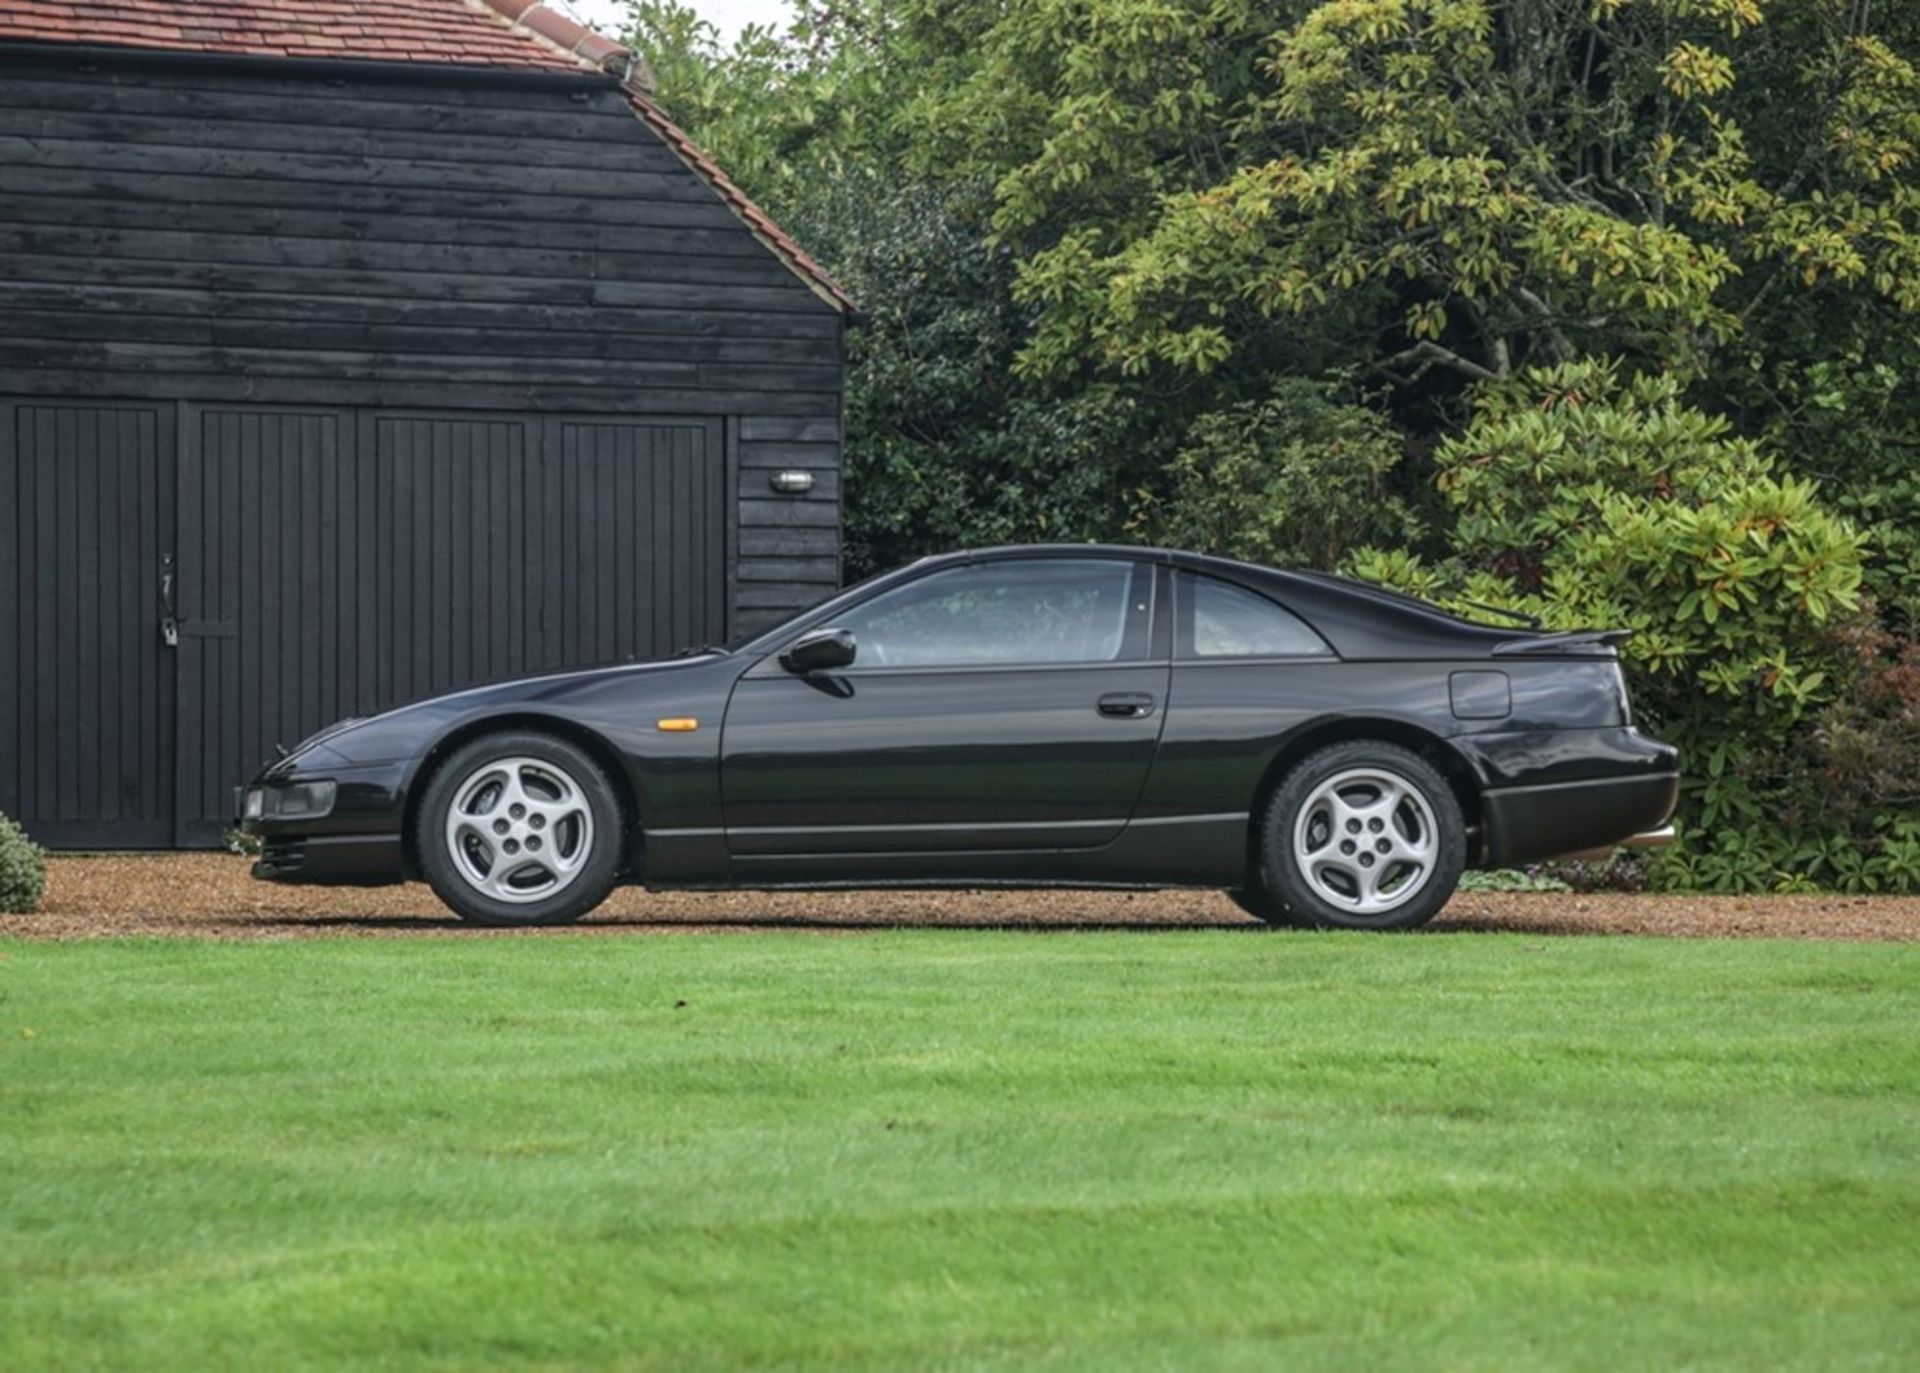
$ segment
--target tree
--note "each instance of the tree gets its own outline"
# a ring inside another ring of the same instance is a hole
[[[897,74],[880,56],[881,7],[870,0],[844,0],[828,5],[797,9],[785,30],[750,24],[725,46],[715,26],[679,0],[630,0],[623,39],[652,66],[656,94],[668,110],[754,199],[778,216],[814,182],[854,162],[882,160],[892,122],[887,112],[906,97],[889,88]]]
[[[817,184],[789,210],[788,227],[819,251],[860,305],[863,317],[847,336],[846,434],[848,571],[857,576],[952,547],[1012,542],[1089,540],[1114,535],[1140,488],[1166,459],[1165,445],[1135,400],[1108,384],[1034,385],[1016,377],[1012,363],[1026,335],[1027,313],[1012,300],[1012,258],[948,205],[948,188],[851,167]]]
[[[1508,376],[1519,366],[1605,352],[1697,375],[1766,301],[1783,292],[1844,292],[1920,309],[1920,202],[1911,177],[1920,145],[1919,7],[1802,0],[1552,0],[1334,0],[1276,8],[1226,0],[1039,0],[1012,7],[927,2],[911,9],[919,31],[972,73],[931,87],[915,105],[923,147],[996,177],[996,229],[1021,255],[1020,295],[1042,313],[1021,365],[1041,376],[1095,366],[1122,376],[1225,369],[1270,349],[1272,334],[1307,327],[1390,381],[1413,385],[1438,368],[1460,385]]]
[[[1397,482],[1406,439],[1378,412],[1326,384],[1283,378],[1265,400],[1234,404],[1200,417],[1189,429],[1169,471],[1165,495],[1148,503],[1141,523],[1157,542],[1273,565],[1335,569],[1358,547],[1374,542],[1400,547],[1419,541],[1422,521]]]

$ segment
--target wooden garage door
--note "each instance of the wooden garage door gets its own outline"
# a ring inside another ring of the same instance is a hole
[[[0,401],[0,574],[0,810],[18,819],[43,843],[64,848],[165,846],[172,842],[171,787],[173,676],[159,632],[161,581],[172,535],[174,407]]]
[[[719,423],[204,405],[78,406],[22,402],[0,404],[0,492],[14,498],[0,530],[15,537],[0,559],[0,664],[0,806],[54,847],[216,845],[230,820],[231,795],[275,750],[332,721],[483,681],[654,656],[726,635],[727,476]],[[171,555],[177,646],[162,643],[161,578]]]
[[[726,474],[718,422],[644,423],[616,420],[190,406],[180,458],[181,639],[176,807],[181,845],[214,843],[227,823],[231,791],[275,751],[330,722],[461,687],[520,675],[658,656],[725,633]]]

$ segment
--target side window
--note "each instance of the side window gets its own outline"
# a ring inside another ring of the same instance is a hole
[[[986,563],[939,572],[879,596],[835,619],[834,625],[851,631],[858,641],[858,665],[864,667],[922,667],[1104,662],[1143,656],[1151,607],[1152,569],[1122,560],[1027,560]]]
[[[1332,656],[1327,644],[1297,616],[1263,596],[1212,577],[1190,574],[1184,575],[1190,639],[1185,656],[1202,659],[1278,656]]]

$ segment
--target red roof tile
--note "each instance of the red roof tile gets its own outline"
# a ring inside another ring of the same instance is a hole
[[[114,46],[242,55],[395,61],[567,72],[607,71],[621,77],[636,113],[702,178],[768,249],[837,309],[854,310],[853,302],[825,271],[770,219],[650,99],[647,66],[626,49],[535,0],[0,0],[0,40]]]
[[[607,56],[625,53],[618,46],[567,21],[562,22],[593,42],[585,48],[514,22],[535,0],[6,0],[0,7],[0,39],[82,43],[254,55],[344,57],[567,71],[600,66]],[[400,39],[404,50],[397,53],[389,43]]]

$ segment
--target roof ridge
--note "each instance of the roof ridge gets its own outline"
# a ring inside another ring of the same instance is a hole
[[[591,69],[616,75],[627,88],[649,93],[654,89],[652,69],[642,56],[559,11],[548,7],[540,0],[466,0],[471,5],[503,21],[510,28],[522,32],[562,55],[572,58]]]

